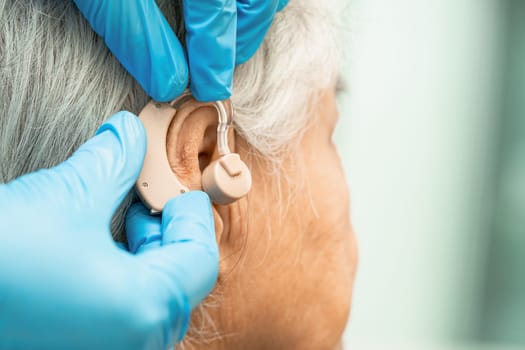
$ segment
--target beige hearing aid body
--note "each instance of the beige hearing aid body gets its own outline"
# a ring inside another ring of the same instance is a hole
[[[186,92],[171,103],[157,103],[153,101],[147,104],[139,115],[140,119],[145,126],[147,137],[147,150],[142,170],[136,183],[136,188],[139,196],[143,202],[150,210],[153,215],[161,212],[166,204],[171,198],[191,190],[179,181],[176,175],[172,171],[168,160],[166,147],[167,133],[172,120],[176,117],[178,109],[186,102],[192,99],[191,93]],[[252,179],[249,169],[236,153],[231,152],[228,145],[228,130],[232,123],[233,113],[231,102],[227,100],[212,103],[218,114],[217,141],[220,158],[210,163],[202,173],[202,187],[214,203],[224,205],[229,204],[246,195],[250,191]]]

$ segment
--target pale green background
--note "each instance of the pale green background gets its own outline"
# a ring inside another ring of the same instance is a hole
[[[360,246],[360,261],[351,320],[344,338],[348,349],[466,349],[465,345],[485,344],[492,349],[516,348],[525,350],[525,0],[350,0],[347,19],[348,34],[345,43],[349,51],[345,71],[349,91],[340,97],[342,118],[335,137],[345,164],[352,197],[352,215]]]

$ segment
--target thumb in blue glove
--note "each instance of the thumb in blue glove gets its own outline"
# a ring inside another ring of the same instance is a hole
[[[170,201],[160,220],[161,245],[135,256],[116,247],[110,236],[109,225],[112,215],[137,178],[145,152],[146,138],[144,129],[137,117],[121,111],[102,126],[96,136],[83,145],[70,159],[54,168],[26,175],[0,186],[0,266],[10,266],[0,271],[0,348],[19,349],[107,349],[164,349],[182,338],[188,326],[190,312],[212,289],[218,274],[218,254],[209,199],[203,192],[191,192]],[[136,218],[136,206],[129,216],[127,226],[134,237],[148,230]]]
[[[108,47],[122,64],[154,100],[161,102],[172,101],[187,88],[189,72],[191,77],[191,91],[197,100],[206,102],[228,99],[231,95],[235,65],[246,62],[256,52],[274,19],[275,13],[284,8],[289,0],[182,0],[186,33],[187,56],[179,41],[154,0],[73,0],[94,29],[105,41]]]

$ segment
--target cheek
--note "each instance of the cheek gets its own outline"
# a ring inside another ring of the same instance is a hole
[[[306,186],[312,198],[312,208],[314,215],[313,222],[324,232],[332,232],[338,239],[340,234],[344,237],[349,236],[350,226],[350,219],[349,192],[341,161],[335,147],[331,144],[318,148],[315,159],[311,159],[308,163]]]
[[[257,349],[267,348],[314,349],[333,349],[340,340],[348,318],[356,259],[355,244],[349,218],[349,198],[344,174],[335,148],[324,138],[325,145],[319,146],[317,135],[310,134],[303,145],[283,165],[282,182],[277,185],[269,175],[272,168],[257,169],[259,165],[252,164],[254,185],[248,197],[247,212],[239,216],[236,212],[222,213],[223,217],[235,218],[225,225],[225,230],[232,233],[221,238],[220,312],[217,316],[229,332],[243,335],[251,344],[243,348]],[[238,205],[229,207],[230,211]]]
[[[325,318],[325,322],[334,330],[333,334],[334,338],[341,336],[349,314],[353,284],[357,262],[357,250],[354,235],[350,221],[349,194],[344,174],[339,157],[334,147],[327,144],[324,148],[317,147],[316,158],[312,157],[307,163],[307,176],[305,186],[308,190],[310,203],[308,207],[312,209],[306,211],[308,219],[305,223],[305,252],[310,270],[315,279],[312,286],[315,297],[324,307],[323,315],[318,315],[318,320]]]

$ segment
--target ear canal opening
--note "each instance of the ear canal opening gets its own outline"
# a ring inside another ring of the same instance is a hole
[[[210,164],[211,160],[211,155],[206,152],[199,152],[198,157],[199,167],[201,174],[208,165]]]
[[[217,125],[210,125],[205,131],[203,139],[198,151],[198,160],[200,173],[202,174],[205,168],[213,161],[213,157],[216,151],[217,145]]]

